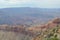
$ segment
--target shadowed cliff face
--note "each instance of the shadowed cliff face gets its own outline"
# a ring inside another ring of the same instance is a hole
[[[1,31],[12,32],[19,34],[19,33],[22,34],[32,36],[35,34],[31,32],[27,30],[26,31],[27,27],[22,26],[24,25],[12,25],[14,26],[10,25],[0,25],[0,29]]]

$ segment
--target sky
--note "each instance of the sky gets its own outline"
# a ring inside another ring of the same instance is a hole
[[[4,8],[15,7],[31,7],[44,8],[60,8],[60,0],[0,0],[0,8]]]

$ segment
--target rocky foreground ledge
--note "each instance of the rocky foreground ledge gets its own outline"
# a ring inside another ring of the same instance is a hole
[[[40,32],[37,33],[40,33],[36,35],[32,40],[60,40],[60,18],[56,18],[51,21],[44,25],[42,25],[38,27],[34,27],[34,28],[34,30],[33,29],[33,28],[31,29],[29,29],[29,30],[35,31],[35,30]],[[41,30],[40,31],[40,29],[41,29]]]

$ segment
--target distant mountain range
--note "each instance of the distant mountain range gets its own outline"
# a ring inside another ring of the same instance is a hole
[[[46,22],[51,19],[55,17],[60,17],[60,9],[53,9],[41,8],[33,8],[25,7],[21,7],[19,8],[8,8],[0,9],[0,24],[25,24],[30,25],[37,24],[41,24]]]

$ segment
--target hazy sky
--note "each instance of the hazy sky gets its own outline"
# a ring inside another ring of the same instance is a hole
[[[0,0],[0,8],[4,8],[11,7],[34,7],[47,8],[60,8],[60,0]]]

